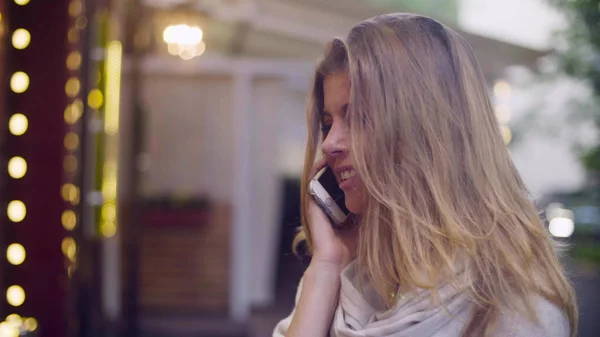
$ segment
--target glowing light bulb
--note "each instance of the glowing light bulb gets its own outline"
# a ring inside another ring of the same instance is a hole
[[[81,54],[77,51],[72,51],[68,55],[66,63],[69,70],[76,70],[80,67],[82,58],[81,59]]]
[[[68,11],[70,16],[72,17],[76,17],[82,14],[83,8],[82,2],[79,0],[72,0],[70,4],[69,5]]]
[[[66,155],[63,161],[63,168],[66,172],[70,173],[74,173],[77,169],[78,166],[77,159],[74,155]]]
[[[27,331],[31,332],[35,331],[38,327],[38,323],[36,319],[32,317],[31,317],[24,319],[23,325]]]
[[[24,203],[22,201],[18,200],[13,200],[8,204],[7,211],[8,218],[12,221],[16,223],[23,221],[26,215],[26,207]]]
[[[27,169],[27,163],[24,158],[20,157],[17,156],[10,159],[8,163],[8,172],[11,177],[15,179],[19,179],[26,175]]]
[[[31,41],[31,35],[29,31],[25,29],[21,28],[14,30],[12,37],[12,44],[15,49],[19,49],[20,50],[24,49],[28,47]]]
[[[73,210],[65,210],[62,215],[61,218],[61,222],[66,231],[72,231],[76,226],[77,219],[76,214]]]
[[[13,115],[12,115],[9,121],[9,130],[13,135],[18,136],[23,135],[26,131],[28,127],[28,120],[26,116],[22,114],[18,113]]]
[[[26,256],[26,252],[24,247],[20,244],[16,243],[12,243],[14,244],[9,245],[7,249],[7,260],[13,265],[18,265],[22,264],[25,260]]]
[[[7,290],[6,294],[7,302],[11,305],[16,307],[21,305],[24,303],[25,299],[25,292],[23,288],[17,285],[11,285]]]
[[[69,150],[76,150],[79,145],[79,138],[77,134],[73,132],[70,132],[65,135],[64,142],[64,146]]]
[[[73,98],[77,96],[79,93],[81,88],[81,84],[79,79],[75,77],[70,77],[67,81],[65,85],[65,92],[68,96]]]
[[[11,90],[16,93],[22,93],[26,91],[28,89],[30,82],[29,76],[28,76],[25,72],[19,71],[17,72],[16,72],[11,76],[10,83]]]

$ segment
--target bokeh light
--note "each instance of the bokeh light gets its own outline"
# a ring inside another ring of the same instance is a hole
[[[23,323],[24,328],[28,331],[31,332],[35,331],[38,327],[38,323],[36,319],[32,317],[28,317],[30,318],[26,318]]]
[[[497,104],[495,108],[495,114],[497,118],[498,122],[503,124],[509,122],[511,117],[510,114],[510,109],[508,105],[504,104]]]
[[[66,172],[70,173],[74,173],[77,169],[78,166],[77,159],[74,155],[67,155],[63,160],[63,168]]]
[[[13,265],[18,265],[22,264],[25,260],[26,256],[26,252],[24,247],[21,244],[15,243],[8,245],[7,251],[6,253],[8,262],[12,264]]]
[[[82,14],[83,8],[82,2],[79,0],[73,0],[69,5],[68,11],[70,16],[72,17],[76,17]]]
[[[61,246],[61,250],[66,257],[72,262],[75,262],[76,252],[77,249],[75,240],[71,237],[65,237],[62,241]]]
[[[75,242],[73,238],[69,236],[64,238],[63,239],[61,245],[61,250],[65,256],[66,255],[70,246],[75,244]]]
[[[76,149],[79,145],[79,137],[76,133],[72,132],[70,132],[65,135],[64,142],[64,144],[65,148],[72,151]]]
[[[10,314],[6,317],[6,321],[10,323],[16,322],[14,323],[20,323],[22,321],[22,317],[18,314],[12,313],[14,314]]]
[[[73,210],[65,210],[62,215],[61,218],[61,222],[65,230],[70,231],[74,230],[76,226],[77,219],[76,214]]]
[[[61,194],[64,200],[72,203],[73,204],[78,204],[80,196],[79,195],[79,188],[71,183],[67,183],[62,186],[61,190]]]
[[[12,44],[15,49],[19,49],[20,50],[24,49],[28,47],[31,41],[31,35],[29,31],[25,29],[21,28],[14,30],[12,37]]]
[[[10,220],[13,222],[17,223],[23,221],[26,215],[26,207],[24,203],[22,201],[18,200],[12,200],[8,205],[7,210],[7,214]]]
[[[99,109],[103,106],[104,98],[102,92],[98,89],[95,89],[91,90],[88,96],[88,106],[93,109]]]
[[[68,70],[78,70],[81,65],[81,59],[82,61],[81,54],[77,51],[71,51],[68,56],[66,62]]]
[[[79,30],[78,30],[74,27],[73,27],[68,30],[68,41],[71,43],[78,43],[79,41]]]
[[[7,289],[6,294],[7,302],[11,305],[16,307],[21,305],[24,303],[25,299],[25,292],[23,288],[17,285],[12,285]]]
[[[22,135],[27,131],[28,127],[28,120],[26,116],[20,113],[15,113],[17,114],[12,115],[9,121],[9,130],[13,135],[18,136]]]
[[[202,41],[203,37],[203,32],[201,28],[196,26],[191,26],[184,24],[180,24],[178,25],[171,25],[165,28],[163,32],[163,40],[167,45],[168,52],[172,55],[177,55],[185,60],[189,60],[204,53],[206,49],[206,44]]]
[[[12,158],[11,158],[8,163],[8,172],[11,177],[15,179],[19,179],[26,175],[27,169],[27,163],[25,159],[21,157],[17,156]]]
[[[82,30],[87,26],[87,18],[83,16],[81,16],[76,19],[75,25],[77,29]]]
[[[503,139],[505,144],[508,145],[512,140],[512,132],[509,127],[505,125],[501,125],[501,130]]]
[[[66,108],[64,112],[64,119],[67,124],[72,125],[76,123],[78,123],[77,122],[81,116],[80,112],[82,112],[73,104],[69,104]]]
[[[68,96],[73,98],[77,96],[79,93],[81,88],[81,84],[79,79],[75,77],[70,77],[67,81],[65,85],[65,92]]]
[[[14,0],[15,3],[22,6],[26,5],[31,1],[29,0]]]
[[[111,221],[106,221],[108,222],[104,222],[101,227],[101,231],[103,236],[108,238],[113,237],[116,233],[117,230],[116,225],[115,223]]]
[[[496,82],[493,88],[494,94],[497,98],[503,100],[507,100],[510,98],[511,94],[511,87],[509,83],[505,81],[501,80]]]
[[[8,322],[0,322],[0,336],[3,337],[18,337],[20,336],[20,332],[19,328],[13,325]]]
[[[115,205],[109,204],[105,204],[102,208],[102,218],[106,221],[115,221],[116,217],[116,209]]]
[[[16,72],[11,76],[10,83],[11,90],[16,93],[22,93],[26,91],[28,89],[30,82],[29,76],[28,76],[25,72],[19,71],[17,72]]]
[[[550,220],[549,225],[549,231],[553,236],[561,238],[565,238],[569,237],[573,234],[575,226],[573,220],[565,217],[557,217]]]

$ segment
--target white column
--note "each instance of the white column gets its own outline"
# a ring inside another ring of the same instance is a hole
[[[116,234],[114,237],[105,239],[102,245],[102,253],[103,257],[102,266],[103,270],[102,277],[102,305],[104,313],[113,322],[117,320],[121,314],[121,287],[120,276],[121,242],[120,234]]]
[[[234,72],[233,101],[234,126],[233,130],[234,142],[234,166],[233,219],[230,231],[230,293],[229,308],[231,318],[237,322],[244,322],[248,319],[250,312],[250,295],[251,251],[250,246],[252,210],[251,205],[251,157],[252,123],[251,110],[253,106],[252,101],[252,85],[250,72],[243,69],[238,69]]]

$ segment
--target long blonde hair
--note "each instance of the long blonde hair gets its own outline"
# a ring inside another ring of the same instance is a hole
[[[561,267],[554,244],[546,232],[526,189],[512,162],[500,132],[477,60],[468,43],[453,30],[430,18],[408,14],[387,14],[363,21],[352,29],[346,39],[332,39],[317,67],[307,109],[308,139],[302,186],[306,192],[310,172],[320,140],[320,126],[323,107],[323,82],[325,77],[335,72],[346,71],[352,84],[347,118],[351,136],[351,151],[355,167],[367,191],[366,210],[359,216],[360,238],[356,261],[360,271],[391,307],[393,300],[389,295],[399,289],[429,288],[436,298],[436,290],[442,283],[455,282],[469,294],[475,304],[472,318],[464,330],[465,335],[489,335],[497,322],[502,308],[518,310],[535,321],[534,296],[542,296],[565,311],[574,337],[577,327],[577,308],[574,292]],[[310,252],[311,242],[307,219],[303,215],[302,228],[294,243],[305,240]],[[302,211],[306,214],[308,194],[302,193]],[[459,264],[464,277],[459,280],[452,278]]]

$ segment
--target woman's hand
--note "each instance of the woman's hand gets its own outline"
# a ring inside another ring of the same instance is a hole
[[[343,268],[352,261],[355,252],[358,232],[356,228],[351,228],[347,230],[336,232],[327,217],[312,198],[308,201],[307,218],[312,245],[312,259],[310,264],[303,276],[302,288],[286,337],[304,337],[327,336],[338,300],[341,279],[340,274]],[[327,164],[325,159],[321,159],[312,167],[311,178]]]
[[[358,231],[356,226],[351,227],[342,231],[335,231],[328,217],[311,197],[308,203],[307,215],[308,225],[310,228],[310,233],[312,245],[312,257],[311,264],[316,268],[332,268],[340,271],[354,259],[357,246]],[[322,158],[315,163],[310,174],[311,178],[315,176],[317,172],[327,165],[326,158]]]

